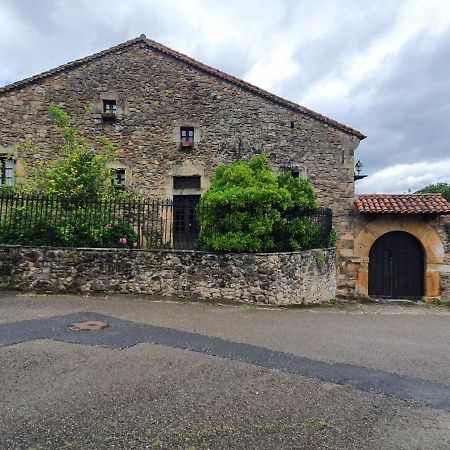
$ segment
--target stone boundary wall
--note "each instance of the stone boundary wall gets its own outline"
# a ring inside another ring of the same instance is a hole
[[[158,251],[115,249],[61,249],[41,247],[0,246],[0,288],[26,291],[78,293],[94,292],[144,294],[153,294],[167,296],[179,296],[203,299],[219,299],[242,302],[258,302],[281,305],[329,302],[336,294],[336,249],[312,250],[292,253],[224,254],[193,251]]]

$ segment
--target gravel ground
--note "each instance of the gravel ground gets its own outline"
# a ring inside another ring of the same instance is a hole
[[[290,449],[294,448],[313,449],[321,448],[342,449],[447,449],[450,445],[450,414],[390,399],[381,395],[362,393],[348,386],[340,386],[185,351],[146,344],[141,344],[125,350],[115,350],[49,341],[34,341],[0,349],[0,376],[3,381],[0,391],[3,406],[0,415],[1,449],[109,449],[113,448],[128,449],[163,448],[168,449]]]
[[[383,396],[359,391],[349,385],[340,386],[296,375],[183,350],[148,344],[141,344],[121,350],[42,340],[36,340],[0,348],[0,449],[6,449],[182,449],[186,450],[213,449],[450,449],[450,413]],[[4,323],[83,311],[93,311],[135,321],[195,332],[258,345],[325,361],[342,361],[448,383],[450,331],[448,309],[374,305],[351,305],[344,308],[322,308],[291,310],[162,302],[137,297],[85,298],[66,296],[31,296],[2,293],[0,297],[0,322]]]

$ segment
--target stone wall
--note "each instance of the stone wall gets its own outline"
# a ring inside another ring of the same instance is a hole
[[[188,251],[156,251],[113,249],[71,249],[35,248],[16,246],[0,246],[0,288],[30,291],[59,292],[89,292],[140,293],[208,299],[219,299],[242,302],[258,302],[281,305],[328,302],[335,297],[336,285],[335,249],[315,250],[293,253],[249,254],[223,254]]]
[[[359,138],[307,114],[291,109],[176,59],[167,54],[148,47],[143,41],[131,45],[80,65],[74,64],[63,71],[0,94],[0,145],[6,152],[25,139],[31,139],[41,147],[40,151],[22,149],[16,156],[18,172],[25,164],[30,165],[56,157],[59,143],[55,126],[48,114],[48,108],[51,103],[57,104],[73,116],[80,116],[87,104],[94,104],[94,110],[83,118],[82,127],[90,137],[106,134],[120,150],[118,157],[127,174],[129,185],[141,194],[168,198],[175,194],[200,194],[207,189],[212,172],[218,164],[246,158],[261,152],[266,153],[274,167],[279,169],[292,167],[311,181],[322,207],[332,207],[334,224],[339,237],[338,247],[347,257],[353,246],[354,151],[359,143]],[[197,192],[174,191],[172,177],[177,175],[201,175],[201,189]],[[118,116],[114,123],[102,123],[101,113],[102,103],[106,99],[117,100]],[[180,150],[180,126],[191,126],[195,128],[195,144],[191,150]]]
[[[450,215],[442,216],[437,219],[433,221],[432,225],[434,229],[440,238],[444,248],[444,252],[443,263],[440,274],[440,294],[441,298],[445,299],[450,301]]]

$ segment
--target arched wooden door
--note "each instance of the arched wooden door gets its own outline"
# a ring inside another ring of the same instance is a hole
[[[419,299],[423,296],[424,286],[424,253],[421,244],[415,237],[408,233],[399,231],[395,231],[384,234],[375,241],[371,248],[369,255],[369,296],[384,298],[400,298]]]

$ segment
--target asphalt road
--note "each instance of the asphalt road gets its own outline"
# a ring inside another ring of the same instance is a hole
[[[10,449],[97,448],[212,448],[349,448],[398,449],[450,448],[450,416],[445,407],[430,407],[423,402],[413,402],[365,391],[352,378],[339,384],[320,380],[321,367],[360,367],[369,381],[376,382],[378,373],[422,381],[425,386],[441,386],[445,397],[449,378],[450,316],[446,308],[355,305],[344,307],[300,309],[265,309],[192,303],[181,300],[173,302],[139,297],[86,298],[67,296],[32,296],[1,293],[0,299],[0,339],[10,336],[0,349],[0,448]],[[69,343],[66,321],[86,313],[104,314],[111,323],[111,328],[78,339],[82,344]],[[287,353],[295,364],[309,360],[319,368],[317,374],[282,370],[273,363]],[[137,328],[142,335],[136,342],[120,345],[121,337]],[[33,326],[50,334],[31,336]],[[114,336],[114,345],[106,345],[106,332]],[[170,328],[154,340],[159,327]],[[23,339],[13,339],[14,333],[23,334]],[[243,359],[242,354],[259,356]],[[112,333],[122,325],[121,333]]]

